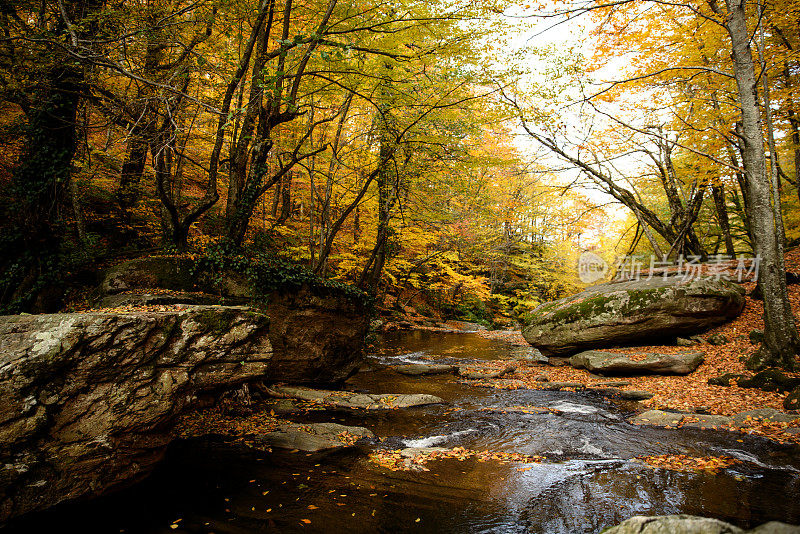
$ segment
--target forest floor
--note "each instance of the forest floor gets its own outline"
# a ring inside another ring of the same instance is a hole
[[[620,389],[643,390],[654,393],[654,398],[641,402],[646,407],[656,409],[668,409],[724,415],[732,415],[739,412],[756,408],[773,408],[782,410],[785,394],[735,386],[717,386],[708,384],[708,379],[729,373],[751,376],[755,373],[746,369],[742,360],[751,355],[758,347],[750,342],[749,333],[756,329],[763,329],[763,307],[761,302],[748,296],[744,310],[740,316],[730,322],[710,330],[705,336],[717,333],[723,334],[730,342],[717,346],[705,344],[686,347],[671,345],[654,345],[608,349],[608,351],[631,355],[647,352],[671,353],[699,350],[705,353],[705,361],[697,370],[687,376],[670,376],[652,375],[625,377],[631,384]],[[513,378],[521,380],[530,388],[542,388],[543,384],[535,379],[545,371],[549,381],[591,383],[607,381],[607,377],[603,378],[582,369],[576,369],[567,365],[559,367],[522,363]],[[528,345],[519,331],[481,331],[479,335],[516,344]],[[800,285],[789,286],[790,299],[796,314],[800,312]],[[800,376],[798,373],[787,373],[791,376]]]

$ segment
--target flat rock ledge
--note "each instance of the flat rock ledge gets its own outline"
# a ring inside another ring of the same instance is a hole
[[[433,395],[425,394],[368,394],[339,391],[313,389],[304,387],[284,386],[276,386],[267,389],[268,394],[281,398],[292,398],[326,405],[332,407],[339,408],[373,410],[387,410],[445,403],[443,399]]]
[[[616,526],[604,531],[607,534],[800,534],[800,526],[773,521],[764,524],[750,530],[744,530],[731,524],[716,519],[685,515],[667,515],[663,516],[634,516]]]
[[[653,374],[684,375],[691,373],[703,363],[705,354],[698,351],[671,353],[646,353],[633,356],[625,354],[593,350],[588,350],[572,356],[569,360],[570,365],[576,368],[580,368],[602,375],[630,375]]]
[[[360,439],[371,438],[375,437],[371,431],[363,427],[347,426],[334,423],[323,423],[297,424],[291,423],[278,426],[277,430],[260,435],[255,440],[259,445],[279,448],[313,452],[351,447]]]
[[[661,410],[650,410],[637,415],[629,419],[629,422],[635,425],[649,425],[669,427],[679,426],[705,429],[736,428],[746,426],[749,421],[760,421],[783,422],[788,423],[800,420],[800,415],[787,414],[772,408],[764,408],[741,412],[731,417],[718,415],[670,412]]]

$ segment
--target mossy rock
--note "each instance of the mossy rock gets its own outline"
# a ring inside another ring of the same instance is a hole
[[[732,373],[725,373],[717,377],[710,378],[707,383],[711,385],[724,386],[730,386],[731,381],[738,385],[740,381],[746,379],[745,375],[738,374]]]
[[[797,387],[788,394],[784,400],[784,409],[789,410],[800,410],[800,387]]]
[[[764,330],[754,329],[749,333],[749,337],[751,344],[758,344],[763,343],[764,339]]]
[[[679,277],[609,283],[590,287],[576,295],[541,305],[524,317],[523,336],[546,356],[567,356],[583,350],[616,346],[660,339],[673,339],[677,336],[692,336],[738,316],[744,305],[744,294],[740,287],[727,281],[698,279],[685,281]]]
[[[788,376],[783,372],[777,369],[768,369],[759,372],[752,377],[747,379],[738,381],[740,387],[760,389],[764,391],[775,392],[781,392],[790,391],[800,386],[800,378],[796,378]]]
[[[126,261],[107,269],[100,287],[101,295],[113,295],[119,293],[144,289],[163,289],[181,291],[190,291],[194,289],[195,281],[193,274],[193,263],[191,259],[167,256],[152,256]]]

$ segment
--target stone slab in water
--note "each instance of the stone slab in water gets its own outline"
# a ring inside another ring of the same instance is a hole
[[[683,427],[691,427],[705,429],[715,429],[729,426],[732,422],[732,418],[730,417],[720,415],[700,414],[688,414],[683,417],[682,424]]]
[[[578,294],[541,305],[524,318],[523,336],[532,345],[541,350],[545,356],[567,356],[583,350],[623,345],[666,337],[693,335],[738,316],[744,306],[744,292],[741,287],[723,280],[684,280],[673,276],[672,278],[608,283],[590,287]]]
[[[516,371],[516,366],[510,365],[499,369],[493,368],[479,368],[464,366],[458,368],[458,375],[466,379],[472,379],[477,380],[498,378],[504,375],[512,373]]]
[[[342,391],[320,390],[304,387],[282,386],[276,386],[267,390],[275,396],[293,398],[319,403],[334,407],[355,409],[382,410],[412,407],[443,403],[446,401],[436,396],[425,394],[365,394]]]
[[[800,415],[793,415],[782,412],[773,408],[762,408],[741,412],[733,416],[733,424],[736,426],[744,426],[749,420],[756,421],[767,421],[783,423],[788,423],[800,420]]]
[[[266,433],[257,437],[256,441],[263,445],[277,448],[294,449],[309,452],[314,452],[323,450],[338,449],[351,446],[355,440],[365,438],[373,438],[374,434],[369,430],[363,427],[347,426],[334,423],[312,423],[310,424],[290,424],[280,425],[276,431]],[[340,439],[343,435],[345,439]]]
[[[428,375],[449,373],[454,371],[458,368],[454,365],[442,364],[409,364],[391,367],[396,371],[401,374],[412,376]]]
[[[676,413],[659,410],[650,410],[632,417],[629,422],[636,425],[675,426],[681,422],[685,414]]]
[[[693,372],[704,360],[704,352],[663,353],[645,353],[643,358],[639,354],[636,359],[624,354],[592,350],[582,352],[570,358],[570,364],[576,368],[582,368],[594,373],[608,375],[666,374],[684,375]]]

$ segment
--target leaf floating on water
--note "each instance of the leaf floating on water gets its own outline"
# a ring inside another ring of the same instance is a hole
[[[732,457],[724,456],[698,457],[682,455],[639,456],[635,458],[651,467],[682,471],[691,470],[702,470],[714,472],[733,466],[742,462]]]
[[[457,447],[450,449],[416,453],[412,458],[403,458],[399,450],[383,450],[372,453],[369,458],[371,462],[393,471],[428,470],[425,466],[430,460],[445,459],[455,459],[459,461],[464,461],[470,458],[475,458],[482,463],[490,460],[505,463],[513,462],[528,463],[541,462],[544,457],[536,456],[530,456],[518,453],[479,451],[470,450],[463,447]]]

